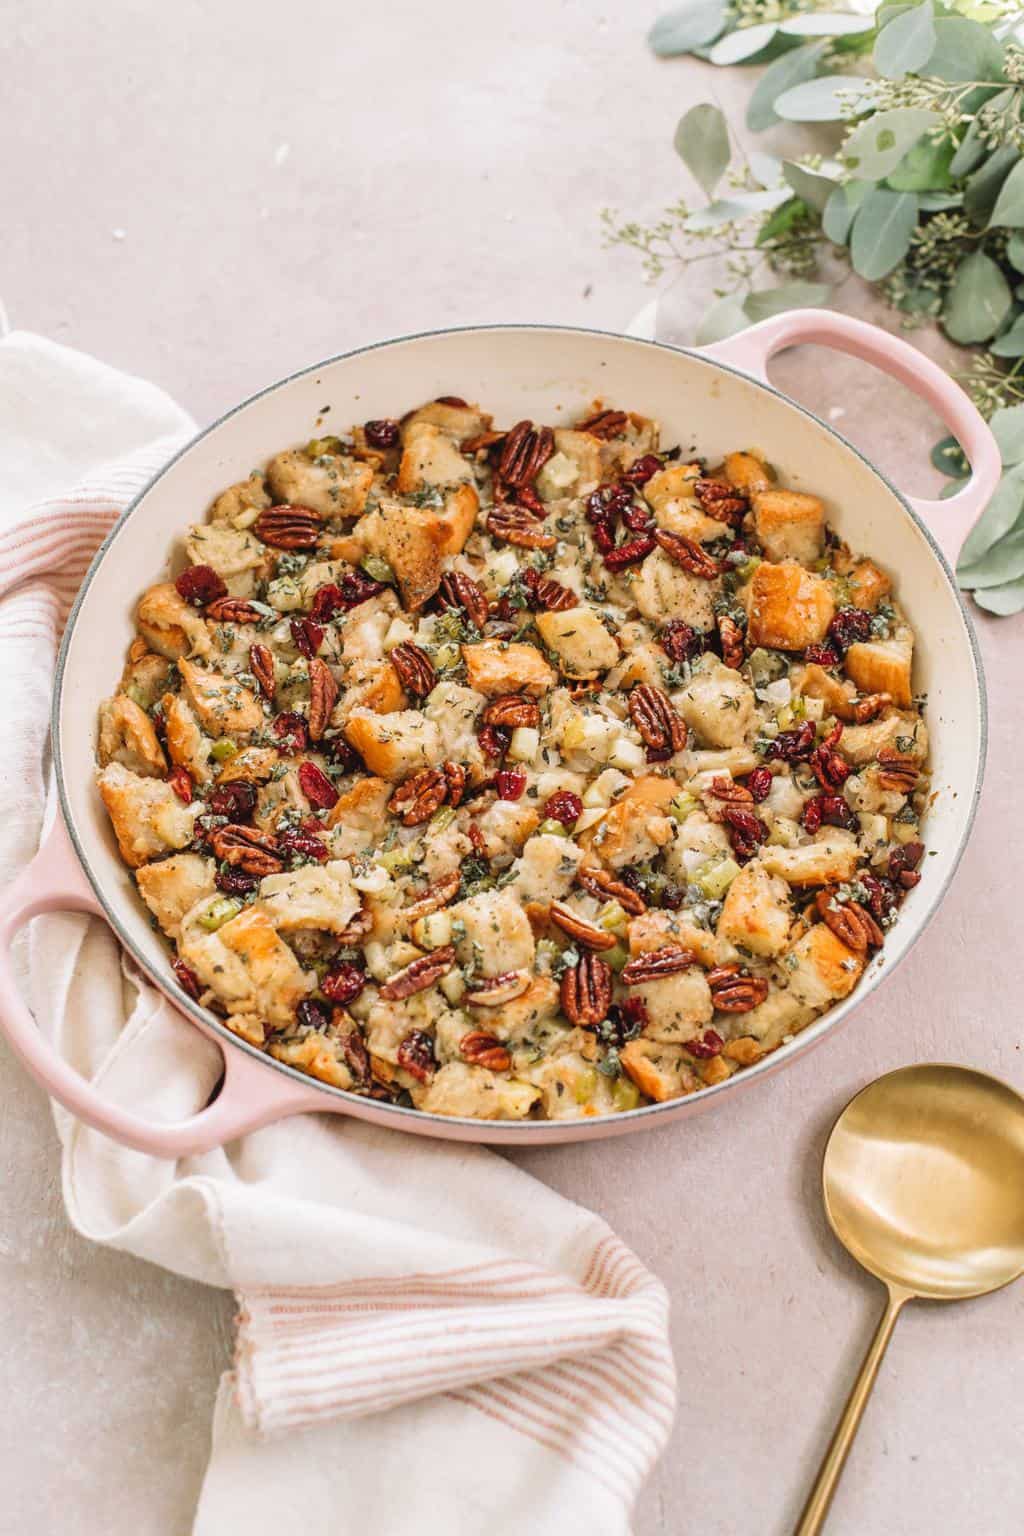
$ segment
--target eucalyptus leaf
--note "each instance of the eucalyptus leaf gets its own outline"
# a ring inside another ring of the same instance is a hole
[[[763,51],[773,40],[778,29],[774,23],[764,23],[728,32],[716,42],[709,52],[710,61],[719,66],[732,65],[752,58]]]
[[[783,164],[783,173],[788,184],[801,200],[821,215],[831,194],[837,185],[837,177],[825,173],[824,168],[816,170],[786,160]]]
[[[882,187],[874,187],[868,193],[854,219],[850,241],[851,260],[855,271],[868,281],[875,281],[887,275],[903,258],[909,248],[911,236],[917,224],[918,204],[916,194],[894,192]]]
[[[808,14],[790,17],[779,24],[779,30],[787,35],[808,37],[815,36],[836,37],[846,35],[858,35],[872,30],[875,24],[871,16],[858,16],[845,12],[812,12]]]
[[[875,44],[873,62],[878,73],[886,78],[895,79],[909,73],[919,72],[934,52],[937,40],[934,24],[934,8],[931,0],[923,0],[923,3],[901,13],[882,27]]]
[[[788,89],[813,79],[816,75],[819,63],[827,49],[827,43],[815,43],[799,47],[783,55],[766,69],[750,97],[746,112],[746,125],[753,132],[762,132],[777,124],[780,119],[774,108],[775,99]]]
[[[998,81],[1003,78],[1003,49],[989,27],[962,17],[941,17],[934,22],[936,45],[920,72],[949,82]]]
[[[991,546],[987,553],[969,567],[960,562],[956,570],[959,584],[969,590],[998,586],[1024,578],[1024,527],[1010,533]]]
[[[731,153],[728,131],[724,115],[719,108],[711,104],[704,103],[693,106],[680,120],[676,128],[674,147],[710,201],[717,185],[729,164]]]
[[[729,198],[716,201],[688,216],[682,225],[688,232],[698,232],[747,218],[753,213],[770,212],[789,199],[790,191],[786,186],[755,192],[739,192],[731,194]]]
[[[957,148],[950,165],[950,174],[957,178],[966,176],[973,172],[987,156],[988,150],[975,121],[971,121]]]
[[[964,195],[964,211],[978,224],[986,224],[994,207],[1003,183],[1020,158],[1018,151],[1009,144],[993,152],[988,158],[967,180]]]
[[[963,194],[950,192],[920,192],[919,197],[919,208],[921,212],[936,212],[961,207],[963,203]]]
[[[1017,466],[1003,476],[991,500],[965,541],[958,563],[961,567],[968,568],[983,559],[988,553],[1016,524],[1024,511],[1024,468]]]
[[[775,288],[751,292],[744,303],[744,310],[751,321],[758,321],[794,308],[819,307],[827,304],[832,289],[826,285],[795,281]]]
[[[982,590],[974,593],[974,600],[978,606],[995,615],[1004,617],[1020,611],[1024,606],[1024,580]]]
[[[777,157],[760,151],[750,151],[747,162],[752,175],[762,188],[771,189],[778,187],[783,183],[783,161]]]
[[[854,109],[864,110],[873,90],[873,82],[865,77],[843,75],[832,75],[810,80],[786,89],[775,99],[774,108],[779,117],[789,121],[836,122],[843,120]]]
[[[1004,276],[997,264],[981,250],[975,250],[960,263],[947,294],[943,310],[943,326],[952,340],[965,344],[987,341],[997,332],[1012,304],[1012,294]]]
[[[925,137],[914,144],[887,178],[887,183],[893,190],[926,192],[930,193],[943,192],[952,184],[949,169],[955,148],[953,141],[948,138]]]
[[[697,329],[695,339],[698,345],[706,345],[726,338],[747,327],[751,321],[745,310],[743,299],[737,295],[727,295],[715,302],[707,312]]]
[[[1018,272],[1024,273],[1024,234],[1013,234],[1007,244],[1007,259]]]
[[[1024,314],[1013,321],[1013,325],[996,338],[990,345],[990,349],[995,356],[1010,358],[1024,357]]]
[[[684,54],[715,41],[724,29],[726,11],[725,0],[691,0],[690,4],[684,5],[658,18],[649,32],[647,40],[650,47],[658,56],[669,57]]]
[[[826,237],[836,245],[845,245],[854,218],[868,192],[872,189],[873,182],[851,180],[836,187],[830,195],[822,216],[822,227]]]
[[[894,172],[910,148],[927,133],[941,126],[939,114],[920,108],[896,108],[873,114],[858,125],[844,142],[842,153],[844,161],[861,179],[880,180]]]
[[[933,466],[942,473],[950,477],[959,478],[964,477],[965,460],[962,448],[954,436],[948,435],[936,443],[931,450],[930,459]]]
[[[1024,228],[1024,161],[1018,161],[1001,185],[989,222],[992,227]]]
[[[998,444],[1003,465],[1009,467],[1024,462],[1024,405],[1000,407],[992,415],[989,421],[989,426]]]
[[[806,212],[806,206],[801,198],[793,196],[779,206],[760,227],[754,243],[759,247],[764,247],[789,231]]]

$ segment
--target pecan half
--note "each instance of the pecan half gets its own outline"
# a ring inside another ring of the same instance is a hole
[[[523,995],[531,984],[531,973],[526,970],[512,970],[493,977],[480,978],[475,981],[471,990],[466,993],[463,1001],[470,1007],[499,1007]]]
[[[835,887],[827,887],[818,891],[815,900],[816,909],[823,922],[847,947],[859,954],[865,954],[868,949],[881,947],[884,942],[884,933],[870,912],[856,901],[838,902],[835,898]]]
[[[572,1025],[595,1028],[607,1017],[612,998],[613,974],[610,967],[596,955],[588,953],[580,957],[576,965],[564,970],[560,985],[561,1010]]]
[[[601,951],[613,948],[617,941],[614,934],[599,928],[582,917],[564,903],[559,901],[554,901],[549,906],[549,919],[576,943],[588,949]]]
[[[638,985],[687,970],[698,963],[697,956],[692,952],[680,946],[669,946],[642,954],[627,962],[620,974],[621,981],[628,986]]]
[[[741,522],[749,506],[749,499],[745,494],[726,481],[710,477],[699,477],[694,486],[696,497],[703,511],[709,516],[732,527]]]
[[[481,1031],[470,1031],[459,1040],[459,1052],[468,1063],[499,1072],[506,1071],[511,1067],[511,1057],[509,1051],[493,1036]]]
[[[328,724],[339,694],[338,684],[326,663],[320,657],[313,657],[307,662],[310,687],[310,702],[307,724],[310,741],[316,742],[320,740]]]
[[[917,868],[924,853],[924,844],[916,841],[894,847],[889,856],[887,868],[889,879],[905,890],[911,889],[921,881],[921,875]]]
[[[516,489],[532,485],[538,473],[554,452],[554,439],[552,430],[548,427],[534,428],[531,421],[525,420],[518,423],[507,433],[497,467],[497,478],[505,484]]]
[[[229,824],[214,831],[210,837],[210,844],[216,860],[260,878],[283,870],[283,862],[276,854],[276,844],[274,838],[251,827]]]
[[[729,829],[733,849],[737,859],[741,863],[747,862],[753,856],[757,849],[767,839],[768,830],[763,821],[751,810],[738,806],[724,805],[721,819]]]
[[[374,925],[373,913],[364,909],[355,915],[338,936],[339,943],[344,947],[350,947],[359,944],[372,932]]]
[[[630,691],[628,702],[629,713],[646,746],[653,751],[670,756],[686,747],[688,729],[664,692],[651,684],[639,684]]]
[[[577,871],[577,882],[590,894],[599,899],[616,901],[630,916],[640,916],[647,910],[645,902],[638,892],[610,872],[603,869],[582,868]]]
[[[399,1045],[397,1052],[397,1065],[421,1082],[425,1082],[433,1075],[437,1065],[431,1037],[421,1030],[415,1029],[405,1036]],[[385,995],[382,989],[381,996]]]
[[[262,511],[252,526],[253,533],[267,545],[285,550],[310,549],[316,547],[321,527],[321,520],[318,514],[304,506],[278,505]]]
[[[858,724],[867,723],[874,719],[886,708],[892,703],[892,696],[885,692],[881,692],[860,697],[852,701],[849,707],[849,712],[852,722]]]
[[[395,974],[380,988],[379,995],[382,999],[389,1001],[401,1000],[427,989],[450,971],[455,963],[455,952],[453,946],[447,945],[421,956]]]
[[[920,773],[916,760],[910,755],[888,748],[882,748],[878,754],[877,782],[881,788],[908,794],[912,793],[918,785]]]
[[[437,674],[431,659],[423,649],[411,642],[403,642],[393,648],[389,654],[389,659],[397,672],[401,683],[406,692],[418,698],[425,698],[436,686]]]
[[[719,562],[706,552],[698,542],[668,530],[659,528],[654,533],[655,542],[672,560],[693,576],[706,580],[713,580],[721,574]]]
[[[446,797],[450,806],[454,808],[460,805],[464,799],[467,777],[466,768],[447,759],[442,767],[446,785]]]
[[[740,1013],[750,1011],[764,1001],[768,993],[768,980],[752,975],[737,963],[718,965],[706,974],[714,1008],[720,1012]]]
[[[276,690],[276,683],[273,654],[267,646],[258,643],[251,646],[249,652],[249,669],[256,680],[261,693],[268,702],[273,702]]]
[[[443,770],[435,768],[428,768],[421,771],[401,785],[391,797],[388,807],[392,814],[401,816],[404,826],[415,826],[427,821],[445,802],[448,792],[447,781]]]
[[[483,720],[486,725],[510,729],[521,727],[537,727],[540,722],[540,710],[536,701],[526,696],[517,694],[507,694],[494,699],[483,711]]]
[[[627,413],[619,410],[606,409],[595,413],[575,425],[574,430],[588,433],[603,440],[609,440],[622,434],[628,423]]]
[[[464,455],[473,455],[484,451],[504,441],[508,433],[500,431],[489,430],[481,432],[462,441],[459,445],[459,451]]]
[[[730,615],[722,614],[716,618],[724,665],[738,671],[744,659],[744,631]]]
[[[438,591],[438,599],[443,607],[462,609],[471,623],[478,629],[482,630],[488,618],[488,602],[482,590],[475,580],[463,572],[449,571],[442,576]]]
[[[415,921],[447,906],[457,895],[461,881],[460,873],[455,871],[439,880],[422,892],[412,904],[403,910],[403,917],[410,921]]]
[[[576,594],[553,578],[543,577],[532,586],[532,596],[538,607],[550,611],[564,611],[578,606],[580,601]]]
[[[494,507],[487,516],[486,526],[492,536],[502,541],[518,547],[546,550],[554,549],[557,542],[555,537],[544,532],[541,525],[533,514],[524,508],[506,503]]]
[[[204,616],[210,620],[222,623],[256,623],[261,617],[259,611],[243,599],[227,596],[215,600],[207,605]]]
[[[852,767],[837,749],[844,728],[842,722],[838,722],[831,732],[810,755],[809,764],[822,787],[827,790],[839,790],[852,771]]]
[[[754,804],[754,797],[752,791],[746,786],[739,783],[726,776],[722,775],[714,778],[708,788],[707,793],[720,803],[738,806]]]

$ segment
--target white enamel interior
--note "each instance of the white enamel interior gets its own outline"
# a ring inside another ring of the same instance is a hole
[[[214,495],[271,456],[322,431],[343,430],[353,421],[397,415],[425,400],[447,393],[480,402],[502,424],[525,417],[568,422],[596,397],[655,417],[662,425],[662,442],[692,448],[712,461],[733,447],[756,447],[776,468],[783,484],[823,496],[829,519],[855,550],[871,552],[894,575],[898,594],[917,632],[915,686],[928,694],[934,789],[921,884],[910,894],[891,936],[852,998],[770,1059],[776,1065],[839,1021],[899,961],[932,913],[957,863],[973,815],[984,753],[984,693],[973,638],[945,564],[896,493],[857,453],[831,430],[766,387],[701,358],[652,343],[593,332],[537,327],[481,328],[393,341],[334,361],[278,384],[236,410],[204,433],[142,494],[94,566],[66,638],[55,709],[57,757],[65,814],[90,878],[120,934],[157,982],[170,985],[166,944],[154,930],[122,864],[93,777],[97,705],[115,687],[133,633],[133,610],[139,594],[179,565],[182,530],[192,521],[202,521]],[[479,1127],[481,1139],[542,1139],[546,1126]],[[614,1118],[638,1122],[669,1110],[692,1106],[694,1099]],[[549,1127],[560,1139],[597,1130],[594,1121]],[[401,1115],[406,1129],[433,1117],[435,1134],[446,1134],[436,1117]],[[748,1078],[759,1068],[695,1097],[705,1098]]]

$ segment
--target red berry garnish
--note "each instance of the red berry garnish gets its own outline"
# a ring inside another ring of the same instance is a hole
[[[187,804],[191,802],[194,797],[194,790],[192,778],[187,768],[180,766],[176,766],[169,772],[167,781],[180,800]]]
[[[633,462],[623,473],[623,479],[633,486],[642,486],[663,468],[660,458],[654,455],[649,454],[642,456]]]
[[[305,750],[308,743],[308,728],[306,720],[302,714],[292,711],[285,711],[276,716],[272,723],[272,731],[281,741],[281,750],[290,754],[296,754]]]
[[[722,812],[722,820],[729,828],[733,849],[738,861],[742,864],[752,857],[760,845],[767,840],[768,830],[764,823],[752,812],[736,806],[726,805]]]
[[[489,725],[485,725],[478,731],[478,741],[482,750],[486,756],[497,759],[502,757],[507,750],[510,739],[510,733],[502,728]]]
[[[920,882],[921,876],[917,869],[924,852],[924,845],[919,842],[911,842],[897,846],[890,854],[888,862],[888,875],[893,882],[904,889],[911,889]]]
[[[720,1054],[724,1046],[724,1041],[717,1031],[709,1028],[700,1036],[684,1043],[684,1049],[697,1059],[709,1059]]]
[[[805,663],[816,664],[824,668],[832,668],[838,666],[841,658],[837,651],[833,647],[826,645],[812,644],[805,649],[804,656]]]
[[[214,882],[217,888],[228,895],[243,896],[255,891],[259,883],[258,877],[238,868],[224,868],[217,871],[214,877]]]
[[[340,962],[329,970],[320,983],[320,990],[335,1004],[344,1005],[354,1001],[360,994],[366,985],[367,979],[365,972],[352,962]]]
[[[781,732],[775,737],[768,752],[769,756],[779,758],[790,764],[809,759],[814,748],[816,739],[816,731],[813,723],[808,721],[798,728]]]
[[[640,534],[635,537],[614,548],[604,555],[605,563],[613,572],[624,569],[643,560],[657,546],[654,534]]]
[[[279,850],[303,860],[324,863],[329,857],[329,850],[320,837],[305,828],[289,828],[277,834],[277,842]]]
[[[400,435],[399,423],[395,420],[386,418],[367,421],[364,425],[364,435],[369,446],[382,451],[392,448],[398,443]]]
[[[385,584],[372,578],[360,569],[354,568],[342,575],[339,584],[345,609],[350,609],[366,601],[370,598],[385,590]]]
[[[318,651],[323,639],[323,630],[320,626],[309,619],[292,619],[290,625],[291,634],[295,646],[304,657],[311,659]]]
[[[555,820],[566,826],[573,826],[582,813],[583,808],[582,801],[578,795],[571,791],[561,790],[551,796],[545,804],[543,813],[545,819]]]
[[[172,969],[182,989],[193,999],[198,999],[202,989],[199,979],[195,972],[181,959],[175,959],[172,963]]]
[[[329,809],[335,805],[339,797],[338,792],[330,780],[317,765],[309,761],[305,761],[299,765],[298,773],[299,783],[304,793],[311,804],[320,809]]]
[[[661,632],[660,643],[672,661],[679,664],[692,659],[703,652],[705,645],[705,637],[703,633],[680,620],[671,620]]]
[[[344,596],[340,587],[335,583],[326,583],[316,590],[310,610],[310,620],[316,625],[326,625],[338,611],[343,611],[346,605]]]
[[[255,786],[247,781],[233,781],[213,789],[207,799],[208,810],[215,815],[224,817],[232,824],[243,824],[249,821],[256,806],[257,794]]]
[[[829,626],[829,635],[839,649],[844,652],[854,643],[863,643],[871,637],[871,615],[867,611],[852,607],[838,609]]]
[[[520,799],[526,788],[527,776],[525,772],[519,769],[499,770],[496,776],[496,785],[499,798],[506,801],[516,801]]]
[[[200,608],[227,595],[227,587],[222,579],[212,567],[200,564],[189,567],[178,576],[174,584],[181,598],[191,605]]]
[[[766,799],[772,788],[773,776],[770,769],[766,767],[758,767],[751,772],[747,779],[747,786],[755,802],[760,803]]]
[[[303,999],[296,1008],[296,1021],[300,1027],[306,1027],[321,1032],[328,1030],[331,1023],[330,1011],[325,1004],[313,999]]]
[[[805,803],[801,821],[809,833],[816,833],[822,825],[829,825],[855,831],[858,825],[857,817],[841,794],[822,793]]]

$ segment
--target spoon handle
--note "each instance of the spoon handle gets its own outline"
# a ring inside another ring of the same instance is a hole
[[[794,1531],[794,1536],[816,1536],[821,1530],[895,1324],[904,1303],[909,1297],[909,1293],[890,1287],[886,1306],[822,1463],[814,1486]]]

